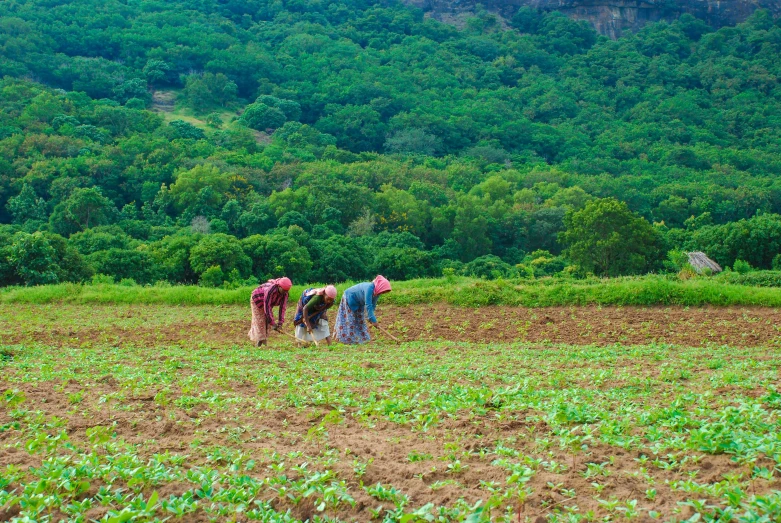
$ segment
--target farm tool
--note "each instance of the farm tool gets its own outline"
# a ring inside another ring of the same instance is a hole
[[[293,335],[288,333],[281,330],[273,329],[277,332],[284,335],[289,337],[297,341],[299,340]]]
[[[383,328],[378,324],[373,324],[374,326],[392,339],[397,343],[401,343],[401,341],[385,329]]]
[[[287,336],[293,339],[297,342],[297,343],[301,341],[295,336],[281,330],[276,331]],[[319,344],[317,340],[313,338],[313,339],[315,346],[319,348]]]

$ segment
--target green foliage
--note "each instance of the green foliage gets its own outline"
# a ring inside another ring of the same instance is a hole
[[[159,279],[159,273],[151,255],[145,251],[131,249],[111,248],[107,250],[98,251],[87,256],[87,260],[97,273],[113,276],[114,280],[132,279],[141,284],[151,283]]]
[[[199,281],[199,285],[206,287],[218,287],[223,284],[224,278],[224,273],[220,266],[216,265],[210,267],[204,271],[200,276]]]
[[[284,125],[286,118],[285,112],[276,107],[272,107],[265,104],[256,102],[247,106],[242,114],[240,120],[249,127],[258,130],[264,131],[269,130],[273,130]]]
[[[22,189],[18,195],[9,199],[7,204],[7,208],[13,218],[13,223],[22,224],[29,220],[45,220],[47,216],[46,204],[42,198],[37,197],[33,188],[29,184],[24,184]]]
[[[754,267],[768,269],[772,267],[773,260],[781,251],[781,216],[773,214],[760,214],[751,218],[721,225],[710,225],[702,226],[692,233],[687,243],[691,250],[703,250],[717,262],[726,266],[732,265],[738,260],[744,261]]]
[[[190,75],[185,78],[185,86],[182,94],[190,106],[197,111],[204,112],[211,108],[220,107],[226,107],[237,100],[238,88],[235,82],[229,79],[225,74],[221,73],[214,74],[209,72],[198,75]]]
[[[305,281],[309,276],[312,265],[312,261],[309,251],[298,243],[294,238],[280,234],[270,236],[254,235],[242,240],[242,247],[251,260],[252,274],[261,281],[282,276],[288,276],[294,281]]]
[[[631,212],[626,204],[613,199],[601,199],[588,202],[582,210],[569,212],[564,219],[566,228],[561,236],[567,247],[567,256],[586,271],[602,276],[614,276],[646,272],[655,268],[661,261],[662,252],[660,235],[645,219]]]
[[[227,174],[220,171],[215,165],[199,165],[176,175],[176,181],[171,185],[169,194],[175,208],[183,210],[190,208],[194,212],[213,212],[221,208],[232,188],[234,180]]]
[[[205,138],[205,133],[200,129],[188,122],[181,120],[174,120],[168,123],[174,130],[174,135],[176,138],[189,139],[196,139],[196,140]]]
[[[749,263],[743,260],[738,259],[734,262],[733,266],[733,270],[739,274],[746,274],[752,271],[753,269]]]
[[[189,257],[190,265],[195,273],[200,274],[217,265],[225,275],[235,269],[244,277],[249,276],[252,266],[252,261],[242,249],[241,243],[235,237],[225,234],[217,233],[204,236],[196,245],[191,248]]]
[[[439,138],[421,129],[404,129],[397,131],[386,139],[384,146],[385,150],[390,153],[415,154],[434,156],[442,149],[442,143]]]
[[[51,226],[54,231],[67,236],[73,232],[86,230],[92,227],[109,223],[113,218],[116,212],[116,208],[110,200],[101,194],[100,189],[90,188],[75,188],[67,199],[56,206],[49,220]]]
[[[512,267],[498,257],[493,255],[487,255],[476,258],[463,266],[463,274],[474,277],[489,279],[497,279],[509,277],[512,271]]]
[[[743,25],[715,30],[688,16],[668,24],[654,24],[614,42],[597,36],[587,25],[556,13],[520,8],[506,26],[481,10],[460,29],[427,18],[401,3],[235,5],[173,0],[151,8],[142,3],[103,3],[85,0],[77,3],[0,2],[4,49],[0,85],[0,223],[12,223],[27,234],[50,231],[67,237],[116,223],[124,234],[105,228],[93,240],[79,235],[57,262],[58,279],[83,279],[92,270],[84,257],[112,249],[149,252],[158,275],[171,283],[196,283],[199,275],[190,264],[190,250],[204,232],[233,235],[240,242],[253,235],[294,238],[274,240],[292,250],[252,264],[255,278],[292,270],[298,277],[328,280],[362,279],[379,267],[399,278],[437,275],[441,267],[457,269],[486,255],[502,258],[501,274],[529,277],[574,272],[571,261],[598,274],[631,274],[659,269],[664,249],[702,250],[725,267],[743,259],[755,268],[769,269],[781,251],[781,188],[776,175],[781,169],[778,85],[781,27],[759,11]],[[657,223],[668,246],[634,218],[610,240],[582,229],[566,246],[565,215],[584,210],[596,197],[620,199],[636,217]],[[420,245],[375,245],[362,241],[381,233],[414,234]],[[589,265],[596,252],[613,252],[626,239],[631,247],[625,256]],[[0,266],[0,281],[21,282],[6,253]],[[83,24],[63,29],[59,20],[83,20]],[[273,229],[299,227],[307,234]],[[565,245],[572,261],[559,257]],[[250,130],[274,130],[270,137]]]
[[[16,274],[25,285],[36,285],[58,283],[57,273],[59,269],[56,263],[56,251],[42,233],[29,234],[20,232],[13,237],[11,245],[7,252],[7,259]]]
[[[370,272],[383,275],[393,280],[404,280],[428,277],[439,276],[438,264],[435,255],[414,247],[389,247],[380,250],[376,253]]]
[[[610,279],[573,280],[569,278],[554,278],[489,281],[453,276],[437,279],[426,279],[394,282],[394,291],[383,297],[383,303],[399,305],[442,303],[465,307],[480,307],[490,305],[501,305],[531,307],[600,305],[643,306],[670,305],[686,306],[727,305],[781,307],[781,286],[777,285],[778,275],[774,273],[764,277],[762,272],[753,272],[746,275],[722,276],[681,281],[673,276],[667,277],[653,275]],[[102,276],[100,288],[69,283],[34,287],[13,287],[0,289],[0,303],[92,303],[194,305],[214,305],[229,304],[245,306],[255,284],[227,289],[207,289],[196,286],[183,286],[126,287],[119,285],[105,285],[114,281],[112,276]],[[295,301],[302,291],[312,284],[297,284],[290,292],[291,300]],[[762,278],[769,284],[765,286],[753,285]],[[339,282],[323,278],[322,282]]]
[[[719,274],[713,278],[726,283],[737,285],[742,285],[758,287],[781,287],[781,270],[765,271],[753,270],[751,271],[742,273],[735,271],[726,271]]]

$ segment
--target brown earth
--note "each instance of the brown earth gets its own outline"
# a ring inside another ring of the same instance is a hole
[[[498,443],[563,466],[554,472],[541,467],[529,483],[534,493],[520,509],[526,521],[545,518],[553,508],[571,505],[605,515],[596,498],[639,499],[639,508],[670,516],[688,496],[668,483],[695,475],[698,483],[718,483],[727,472],[749,475],[751,466],[775,467],[774,461],[762,456],[753,464],[737,464],[727,455],[704,455],[671,471],[648,466],[658,494],[654,501],[644,499],[647,482],[629,474],[637,471],[640,454],[599,443],[576,455],[556,445],[540,447],[539,438],[555,439],[550,427],[531,412],[443,415],[441,422],[425,431],[379,418],[362,419],[349,409],[330,422],[326,417],[333,407],[309,404],[298,408],[253,408],[262,399],[281,406],[288,388],[266,389],[244,377],[228,381],[216,369],[204,370],[204,383],[236,399],[242,407],[214,412],[205,417],[173,403],[184,394],[174,386],[165,406],[155,399],[156,389],[139,390],[109,374],[90,375],[89,364],[72,356],[57,363],[84,376],[76,382],[12,381],[0,375],[0,390],[21,389],[30,407],[63,420],[71,442],[86,444],[87,428],[116,424],[117,437],[136,446],[142,458],[167,451],[188,455],[186,466],[211,465],[206,450],[218,446],[238,448],[258,462],[251,475],[261,479],[269,475],[270,453],[303,452],[295,462],[287,458],[286,475],[296,477],[291,467],[308,461],[311,470],[321,470],[319,462],[327,449],[339,450],[339,459],[327,467],[347,481],[357,506],[328,512],[347,521],[369,521],[371,510],[382,504],[359,488],[353,461],[369,462],[362,483],[391,485],[411,497],[411,507],[429,503],[448,507],[461,497],[471,504],[488,496],[483,482],[493,481],[503,488],[508,473],[480,455],[481,449],[494,449]],[[746,347],[740,352],[729,352],[731,360],[777,358],[768,348],[780,346],[781,338],[775,310],[766,308],[594,307],[560,307],[537,309],[506,307],[461,308],[443,305],[399,307],[380,305],[377,317],[390,332],[407,341],[431,341],[589,345],[666,343],[694,347],[719,346]],[[248,309],[239,306],[167,307],[156,305],[1,305],[0,310],[0,344],[6,345],[42,344],[49,350],[73,347],[95,348],[85,354],[111,351],[113,347],[126,347],[129,365],[141,366],[142,347],[188,347],[196,358],[222,353],[228,347],[247,345]],[[677,384],[659,379],[660,365],[639,365],[635,358],[620,358],[607,366],[594,361],[550,359],[540,368],[540,361],[500,356],[508,346],[433,346],[418,348],[429,361],[453,366],[462,350],[478,353],[485,372],[479,385],[492,387],[491,375],[517,376],[548,375],[554,388],[557,371],[597,367],[612,371],[615,377],[600,384],[581,380],[574,371],[566,385],[605,390],[630,386],[624,381],[631,374],[654,381],[654,393],[644,400],[664,405],[680,391]],[[353,350],[363,369],[384,376],[369,389],[352,389],[358,397],[380,392],[396,379],[388,371],[398,365],[386,344],[372,344]],[[286,362],[262,354],[240,365],[246,376],[258,375],[264,367],[293,368],[302,358],[326,366],[338,358],[339,348],[329,355],[329,351],[295,351]],[[0,430],[0,470],[10,463],[24,468],[41,466],[41,457],[13,447],[18,434]],[[723,349],[699,348],[689,387],[709,390],[709,354]],[[303,521],[315,514],[312,502],[293,505],[272,491],[265,498]],[[748,390],[744,385],[727,383],[712,392],[725,397],[766,395],[766,389]],[[158,486],[159,496],[180,495],[193,485],[174,482]],[[588,463],[609,463],[610,476],[584,478]],[[324,379],[317,365],[298,375],[308,383]],[[465,470],[457,474],[448,472],[449,453],[457,454]],[[757,494],[781,489],[780,479],[757,484]],[[17,346],[0,350],[0,358],[13,359]],[[76,406],[68,396],[85,391],[84,402]],[[10,412],[0,408],[0,426],[11,422]],[[475,386],[462,375],[452,377],[452,383]],[[98,506],[88,517],[100,520],[106,509]],[[311,430],[322,427],[328,435],[313,438]],[[162,352],[150,358],[164,364],[169,358]],[[604,484],[604,491],[596,497],[592,482]],[[208,521],[201,511],[187,521]],[[418,462],[409,459],[412,452],[428,456]],[[578,497],[569,500],[563,489],[574,489]],[[180,376],[189,376],[193,369],[184,367]]]
[[[258,462],[253,472],[247,474],[263,480],[273,462],[268,456],[272,451],[284,455],[293,452],[303,453],[296,461],[287,460],[286,476],[299,477],[291,468],[294,464],[310,463],[309,471],[319,470],[318,458],[326,449],[339,449],[340,459],[328,467],[340,478],[346,478],[357,505],[328,512],[346,521],[369,521],[369,509],[383,504],[362,491],[354,471],[354,460],[369,464],[362,479],[363,485],[389,484],[409,496],[412,507],[429,503],[448,507],[461,497],[471,504],[486,499],[485,481],[504,487],[508,472],[490,463],[496,457],[480,458],[481,449],[492,450],[499,443],[529,456],[543,456],[546,462],[560,464],[561,470],[550,471],[541,466],[528,484],[534,492],[518,509],[525,518],[546,517],[557,505],[577,505],[581,511],[604,512],[596,499],[641,499],[640,508],[671,515],[686,494],[672,489],[668,483],[693,474],[699,483],[715,483],[723,480],[723,474],[749,470],[747,465],[739,466],[726,455],[712,455],[669,471],[647,467],[656,484],[657,498],[651,502],[643,499],[647,482],[628,473],[638,469],[637,459],[645,454],[599,443],[575,456],[554,445],[543,452],[538,445],[538,438],[554,438],[545,422],[524,420],[522,411],[511,419],[497,419],[492,415],[446,420],[426,432],[412,431],[410,427],[380,420],[363,423],[346,411],[335,423],[324,420],[329,408],[267,411],[263,416],[225,412],[197,421],[197,413],[170,406],[164,408],[152,401],[152,396],[130,397],[122,401],[122,408],[98,414],[76,413],[66,394],[81,391],[79,384],[69,384],[60,393],[45,384],[13,384],[47,415],[66,420],[65,428],[72,443],[87,445],[85,431],[96,426],[114,426],[118,438],[135,446],[143,459],[165,452],[188,454],[187,467],[217,465],[206,458],[204,450],[218,446],[237,447]],[[25,468],[41,466],[41,457],[7,445],[12,442],[13,432],[0,432],[0,469],[10,464]],[[311,502],[294,505],[270,491],[267,496],[278,511],[291,510],[293,515],[303,521],[317,514]],[[155,487],[160,497],[178,496],[193,488],[192,484],[173,482]],[[121,390],[109,377],[88,388],[92,399]],[[609,476],[584,478],[588,463],[608,464]],[[448,443],[466,469],[453,475],[448,470]],[[757,486],[757,494],[781,489],[781,479]],[[251,398],[257,395],[255,388],[233,387],[236,396]],[[323,439],[310,437],[310,430],[322,425],[328,433]],[[188,522],[211,521],[202,511],[188,516]],[[775,461],[761,456],[753,465],[773,468]],[[600,496],[592,496],[594,481],[606,485]],[[89,516],[98,520],[109,509],[98,507]],[[565,497],[561,489],[574,489],[578,498]],[[426,456],[420,461],[409,461],[412,452]],[[7,414],[0,411],[0,424],[11,421]],[[226,436],[232,430],[240,434],[239,439]]]
[[[430,306],[380,306],[378,312],[379,321],[392,334],[405,341],[502,342],[558,343],[576,345],[643,344],[660,343],[694,346],[714,344],[740,347],[781,345],[780,315],[776,309],[755,307],[695,308],[671,307],[555,307],[534,309],[515,307],[464,308],[439,304]],[[232,306],[208,307],[171,307],[156,305],[101,306],[63,305],[51,306],[55,314],[35,316],[42,306],[2,305],[0,309],[0,337],[5,344],[37,342],[55,346],[68,346],[100,343],[120,346],[146,344],[208,344],[219,346],[248,343],[249,312],[246,307]],[[19,324],[14,317],[23,314],[33,319]],[[110,318],[108,322],[89,322],[89,318]]]

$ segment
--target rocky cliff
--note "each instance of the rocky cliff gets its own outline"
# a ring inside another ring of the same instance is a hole
[[[471,12],[477,4],[481,4],[485,9],[510,18],[522,5],[546,11],[557,10],[573,18],[590,22],[597,31],[612,38],[617,38],[623,32],[628,30],[635,31],[647,23],[662,20],[670,21],[685,13],[689,13],[696,17],[704,20],[714,27],[736,24],[744,20],[757,9],[769,9],[776,17],[781,15],[781,0],[650,0],[644,1],[622,0],[403,0],[410,4],[422,8],[436,18],[447,20],[456,15]]]

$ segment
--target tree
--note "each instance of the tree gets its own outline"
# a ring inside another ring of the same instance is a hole
[[[114,226],[94,228],[73,234],[68,240],[68,244],[73,247],[82,254],[87,255],[98,251],[111,249],[112,248],[125,249],[129,248],[131,240],[118,226]]]
[[[689,201],[687,199],[672,195],[661,202],[654,213],[654,217],[663,221],[670,227],[680,227],[684,224],[685,220],[691,216]]]
[[[497,279],[510,276],[512,268],[509,264],[505,262],[499,257],[492,255],[486,255],[476,258],[463,266],[463,272],[465,275],[487,279]]]
[[[663,257],[661,236],[645,219],[631,211],[625,203],[612,198],[589,201],[582,210],[568,212],[564,219],[565,230],[558,236],[567,247],[566,255],[584,270],[600,276],[615,276],[641,273],[653,270],[659,266]]]
[[[115,97],[120,103],[124,103],[133,98],[145,100],[149,99],[150,95],[147,88],[147,82],[143,79],[139,78],[135,78],[125,81],[114,88]]]
[[[185,283],[192,284],[198,282],[198,275],[191,265],[190,256],[191,251],[201,239],[200,235],[185,234],[169,235],[158,241],[151,243],[148,248],[156,264],[162,272],[161,276],[174,283]]]
[[[205,271],[201,275],[199,279],[199,285],[206,287],[219,287],[224,282],[225,276],[220,266],[215,265],[215,266],[210,267]]]
[[[150,85],[158,84],[166,82],[168,76],[170,71],[170,67],[169,64],[162,60],[148,60],[142,71],[147,80]]]
[[[189,123],[182,120],[173,120],[168,124],[174,131],[174,138],[193,139],[197,140],[206,138],[203,130]]]
[[[287,120],[295,121],[301,119],[301,108],[299,103],[292,100],[282,99],[273,96],[265,95],[260,95],[255,101],[256,104],[264,104],[269,107],[277,108],[282,112]]]
[[[247,106],[242,114],[240,121],[249,127],[256,130],[265,131],[269,129],[275,129],[283,126],[286,121],[286,115],[278,108],[269,106],[262,103],[254,103]]]
[[[56,262],[56,251],[47,240],[43,234],[38,232],[31,234],[20,232],[14,236],[8,254],[8,259],[15,272],[26,286],[58,283],[57,273],[60,269]]]
[[[200,274],[214,266],[219,266],[225,274],[230,273],[233,269],[237,269],[243,278],[250,275],[252,267],[252,260],[245,253],[239,240],[232,236],[220,232],[203,237],[190,251],[190,264],[195,273]]]
[[[404,129],[397,131],[387,138],[384,145],[385,150],[391,153],[408,154],[417,154],[433,156],[442,150],[442,140],[422,129],[413,128],[411,129]]]
[[[390,247],[377,250],[371,268],[371,273],[382,274],[390,279],[403,280],[436,276],[439,272],[438,260],[434,254],[417,248],[409,247],[402,248],[398,247]]]
[[[131,279],[141,284],[154,283],[161,275],[161,270],[155,263],[151,254],[147,251],[135,249],[111,248],[111,249],[95,252],[87,257],[88,261],[93,267],[96,273],[112,276],[117,281],[124,279]]]
[[[370,256],[355,238],[339,236],[332,236],[324,240],[316,241],[317,254],[311,277],[313,281],[333,283],[364,278],[369,276],[368,272]]]
[[[386,126],[383,122],[380,114],[369,105],[348,105],[343,107],[337,106],[329,108],[331,113],[317,122],[316,127],[322,132],[336,136],[339,146],[354,152],[377,150],[382,146],[384,139]]]
[[[50,223],[54,231],[65,236],[80,230],[85,230],[95,226],[109,223],[112,219],[117,210],[112,201],[103,196],[100,190],[96,188],[75,188],[67,200],[57,205],[50,218]]]
[[[237,226],[241,233],[246,236],[265,233],[269,230],[276,226],[276,219],[267,202],[260,202],[251,204],[246,211],[242,212],[237,221]]]
[[[6,207],[12,216],[15,223],[22,224],[29,220],[45,220],[47,216],[46,202],[41,198],[37,197],[34,190],[30,185],[25,183],[22,189],[18,195],[9,199]]]
[[[347,232],[349,236],[357,236],[357,237],[369,235],[373,233],[376,225],[376,216],[369,209],[365,209],[363,214],[354,220],[349,224]]]
[[[312,260],[308,249],[291,237],[281,234],[272,235],[253,235],[242,240],[242,247],[252,261],[252,274],[262,281],[271,278],[283,276],[289,277],[294,281],[305,281],[309,278],[312,265]]]
[[[176,177],[176,182],[170,186],[170,195],[177,210],[182,211],[199,203],[215,211],[222,206],[232,186],[232,180],[230,175],[223,173],[213,165],[205,164],[196,166],[191,169],[180,172]]]
[[[557,235],[564,229],[564,219],[568,209],[561,207],[541,208],[530,215],[530,225],[528,229],[528,237],[527,248],[530,250],[542,249],[557,253],[560,252],[560,245],[557,241]]]
[[[686,246],[690,250],[702,250],[720,264],[727,266],[733,265],[736,260],[742,260],[757,268],[768,269],[772,267],[774,257],[781,252],[781,216],[774,214],[760,214],[749,219],[720,225],[706,225],[694,231]]]
[[[486,254],[491,250],[491,241],[488,234],[488,220],[484,213],[479,199],[471,196],[465,196],[459,199],[454,220],[454,228],[452,236],[460,246],[459,258],[465,262]]]
[[[278,228],[287,228],[293,225],[301,227],[304,231],[311,232],[312,228],[311,222],[301,213],[297,211],[289,211],[280,217],[278,224]]]
[[[191,75],[186,77],[183,94],[189,106],[198,111],[205,111],[211,108],[218,107],[224,107],[230,104],[236,100],[238,92],[238,88],[236,84],[225,75],[221,73],[214,74],[208,72],[201,75]]]

